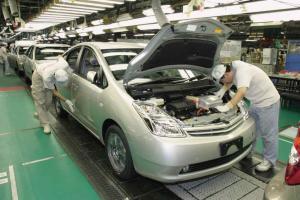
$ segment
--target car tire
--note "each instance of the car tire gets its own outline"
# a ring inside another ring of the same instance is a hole
[[[54,104],[56,115],[60,118],[66,118],[68,116],[68,112],[64,110],[64,109],[61,104],[60,100],[56,97],[54,99]]]
[[[118,177],[122,179],[127,180],[134,178],[136,175],[128,143],[124,133],[121,128],[115,125],[111,125],[106,131],[105,144],[106,153],[111,166],[114,172]]]

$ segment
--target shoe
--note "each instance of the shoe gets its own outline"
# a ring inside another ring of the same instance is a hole
[[[257,165],[255,169],[258,171],[262,172],[266,172],[267,171],[271,168],[272,168],[272,163],[269,161],[264,159],[259,165]]]
[[[44,125],[44,133],[46,134],[50,134],[51,133],[51,129],[49,124],[45,124],[47,125]]]
[[[36,112],[34,112],[34,117],[37,118],[38,118],[38,113]]]

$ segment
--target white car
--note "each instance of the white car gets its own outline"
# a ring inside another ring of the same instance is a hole
[[[228,169],[245,157],[250,152],[255,132],[254,120],[248,116],[247,108],[242,104],[226,113],[218,113],[214,107],[225,103],[228,99],[222,100],[211,94],[219,89],[209,76],[214,65],[218,62],[219,52],[223,43],[231,32],[229,28],[214,20],[198,20],[196,21],[164,26],[144,49],[139,44],[127,43],[110,43],[98,42],[82,43],[73,47],[65,53],[64,57],[74,71],[70,75],[70,80],[68,85],[57,87],[59,93],[73,102],[75,111],[71,112],[65,103],[58,100],[55,102],[57,113],[62,116],[68,112],[84,126],[105,145],[106,150],[109,161],[114,171],[120,178],[129,179],[133,177],[136,172],[144,176],[163,182],[174,182],[188,180],[213,174]]]
[[[25,77],[31,80],[32,74],[36,67],[36,65],[41,64],[47,62],[55,62],[57,57],[57,56],[62,55],[65,51],[69,49],[70,47],[69,45],[61,44],[37,44],[30,47],[29,48],[26,52],[24,57],[23,66],[24,67]]]

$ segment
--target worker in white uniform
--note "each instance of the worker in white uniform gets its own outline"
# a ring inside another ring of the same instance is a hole
[[[47,63],[37,66],[33,73],[32,78],[32,94],[37,112],[34,115],[39,118],[40,122],[44,129],[44,134],[49,134],[51,133],[49,117],[48,111],[51,105],[52,101],[52,96],[55,95],[66,103],[69,107],[71,112],[74,111],[72,102],[69,100],[67,100],[62,96],[55,90],[55,85],[64,84],[68,81],[68,75],[67,71],[71,70],[70,69],[68,64],[60,55],[58,59],[55,63]]]
[[[249,113],[255,121],[256,125],[256,136],[251,154],[249,154],[251,157],[255,146],[257,137],[262,137],[264,149],[263,150],[263,160],[260,164],[256,166],[256,170],[263,172],[266,171],[275,166],[278,152],[278,127],[280,104],[280,96],[274,85],[266,73],[259,68],[253,65],[240,61],[234,61],[229,65],[219,65],[215,66],[212,72],[212,76],[215,81],[220,82],[224,84],[221,90],[216,93],[217,96],[222,97],[226,91],[230,89],[233,84],[237,87],[237,92],[229,102],[224,105],[215,107],[221,112],[226,112],[233,108],[245,97],[250,101],[251,105],[249,109]]]
[[[0,49],[0,63],[2,66],[3,70],[3,74],[8,75],[10,74],[9,70],[9,66],[7,58],[8,52],[7,54],[7,50],[5,46],[2,46]]]

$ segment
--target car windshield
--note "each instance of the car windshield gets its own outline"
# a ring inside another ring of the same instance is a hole
[[[44,48],[37,47],[36,50],[35,59],[38,60],[49,60],[56,59],[56,57],[63,54],[68,48],[69,47],[42,47]]]
[[[21,55],[25,54],[25,53],[29,47],[19,47],[18,54]]]
[[[129,62],[143,49],[111,49],[109,50],[105,49],[107,50],[102,50],[103,55],[107,62],[109,66],[109,67],[113,74],[116,80],[122,80],[126,70]]]
[[[187,81],[199,80],[200,79],[207,78],[207,75],[203,74],[204,73],[199,70],[183,69],[174,69],[170,68],[172,69],[165,69],[158,71],[154,72],[143,77],[141,77],[134,79],[129,82],[130,84],[134,84],[161,83],[165,83],[170,82],[179,83]]]

